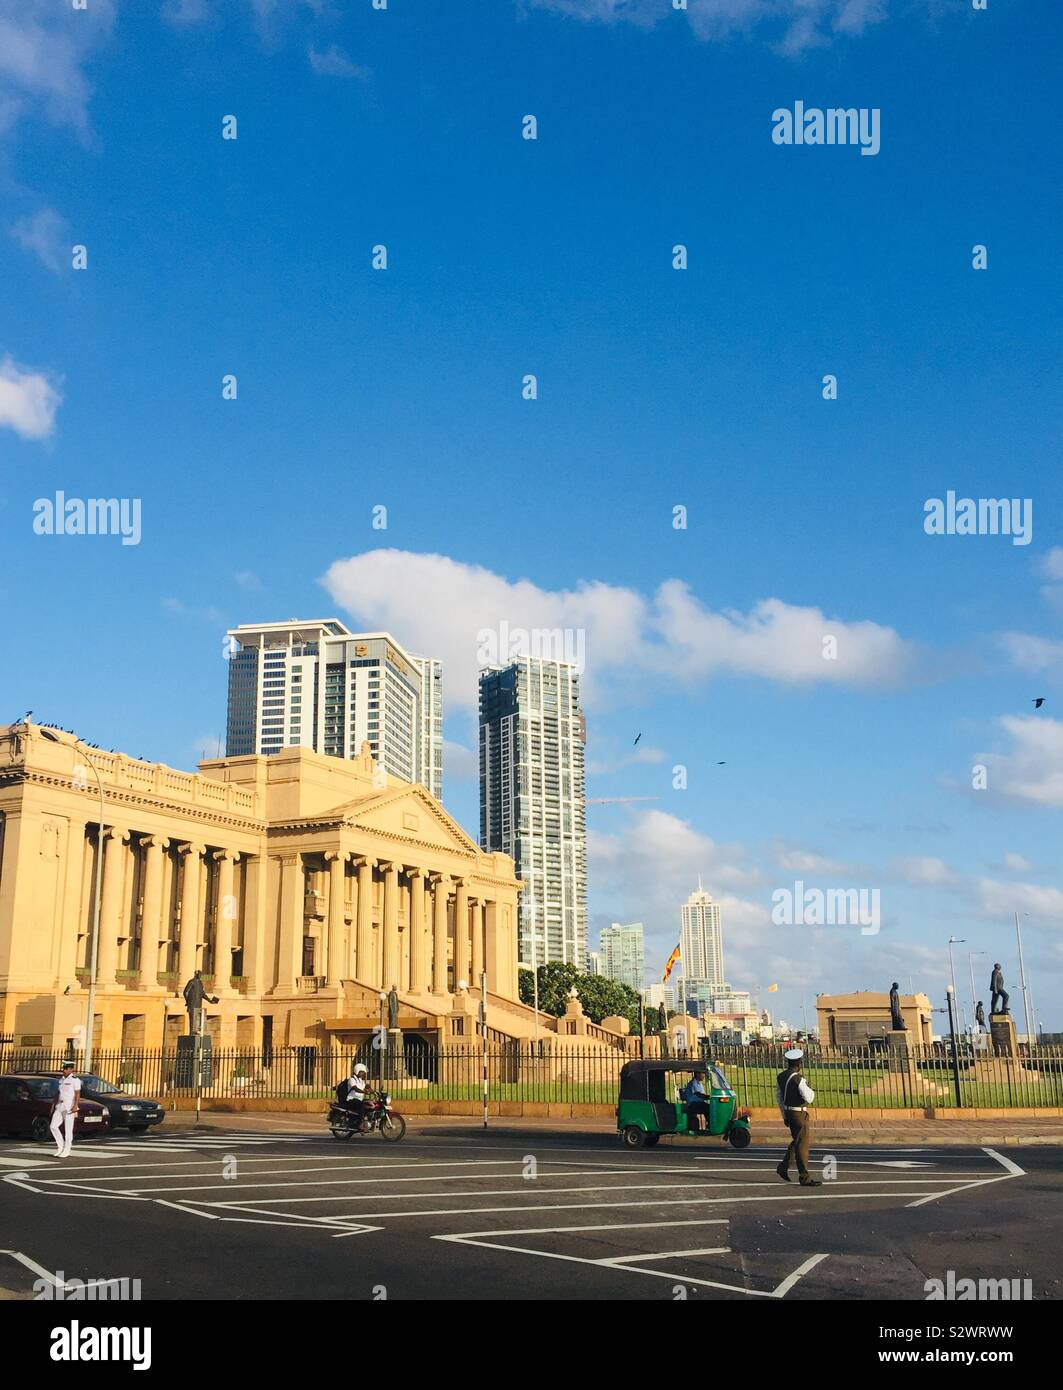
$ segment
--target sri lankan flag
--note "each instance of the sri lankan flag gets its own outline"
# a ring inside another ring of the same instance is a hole
[[[680,960],[680,947],[678,943],[667,960],[663,973],[662,982],[666,983],[675,965]]]

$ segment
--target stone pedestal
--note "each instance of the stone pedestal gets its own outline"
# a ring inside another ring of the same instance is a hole
[[[891,1030],[887,1035],[887,1062],[889,1071],[914,1071],[911,1049],[911,1034],[909,1029]]]
[[[887,1074],[883,1076],[869,1088],[869,1094],[879,1094],[894,1098],[901,1097],[912,1105],[922,1105],[928,1098],[945,1093],[945,1087],[923,1075],[918,1069],[917,1059],[912,1047],[911,1030],[890,1030],[886,1036],[887,1046]]]
[[[387,1030],[383,1059],[383,1068],[385,1080],[406,1080],[408,1077],[405,1060],[403,1036],[402,1030],[397,1028]]]
[[[1013,1057],[1017,1055],[1016,1032],[1012,1016],[1008,1014],[990,1014],[990,1027],[993,1055],[999,1057]]]

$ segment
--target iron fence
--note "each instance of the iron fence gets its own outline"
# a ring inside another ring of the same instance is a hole
[[[1004,1057],[961,1049],[954,1061],[950,1048],[936,1045],[893,1054],[874,1049],[807,1049],[803,1070],[821,1108],[1063,1107],[1063,1046],[1047,1046]],[[358,1050],[306,1046],[204,1050],[198,1091],[207,1099],[327,1100],[357,1059],[366,1062],[372,1084],[384,1087],[396,1098],[479,1102],[483,1093],[484,1048],[477,1042],[441,1046],[410,1038],[400,1050],[375,1049],[369,1042]],[[488,1097],[491,1101],[615,1104],[620,1067],[638,1053],[638,1039],[630,1040],[632,1050],[559,1046],[554,1034],[536,1044],[489,1041],[487,1048]],[[95,1050],[91,1073],[122,1089],[159,1098],[195,1096],[197,1087],[193,1058],[187,1051]],[[719,1066],[745,1106],[774,1106],[776,1074],[785,1067],[781,1048],[731,1046],[705,1051],[704,1061]],[[59,1071],[64,1052],[0,1042],[0,1073]]]

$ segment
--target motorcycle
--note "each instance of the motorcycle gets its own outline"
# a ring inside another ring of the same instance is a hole
[[[377,1130],[385,1141],[396,1142],[402,1139],[406,1132],[406,1122],[398,1112],[392,1109],[390,1096],[384,1092],[371,1097],[367,1096],[364,1106],[361,1125],[356,1124],[345,1107],[335,1101],[330,1104],[327,1120],[332,1136],[337,1139],[347,1140],[357,1135],[369,1134]]]

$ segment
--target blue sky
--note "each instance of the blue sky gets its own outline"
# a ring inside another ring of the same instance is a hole
[[[452,4],[250,0],[0,4],[0,585],[8,634],[0,681],[6,719],[30,708],[103,744],[187,767],[224,732],[223,630],[236,622],[337,613],[446,660],[445,804],[476,831],[474,634],[486,624],[577,626],[586,633],[589,795],[658,797],[657,802],[589,809],[591,938],[609,920],[644,920],[652,965],[663,962],[697,872],[724,904],[728,975],[739,988],[781,984],[772,1004],[793,1023],[817,991],[914,983],[942,1002],[948,934],[975,949],[1018,979],[1011,912],[1020,910],[1037,1015],[1063,1029],[1063,892],[1058,853],[1063,786],[1063,546],[1058,485],[1060,226],[1056,78],[1063,21],[1040,6],[845,0],[616,5],[609,0],[465,0]],[[882,932],[771,925],[771,893],[798,878],[815,885],[880,889]],[[925,535],[922,504],[951,488],[965,496],[1032,498],[1034,540]],[[34,535],[33,502],[62,488],[69,496],[141,498],[143,540]],[[773,145],[772,111],[806,105],[880,108],[881,150]],[[73,244],[88,246],[88,270],[69,269]],[[369,268],[374,244],[388,245],[388,271]],[[221,376],[236,373],[238,400],[222,400]],[[825,634],[839,636],[839,660],[822,661]],[[688,246],[689,269],[671,269],[674,244]],[[524,374],[538,376],[538,400],[521,399]],[[224,115],[238,116],[238,140],[221,140]],[[971,269],[973,245],[988,247],[988,270]],[[388,530],[372,530],[372,506],[388,507]],[[838,376],[838,400],[822,399],[824,374]]]

